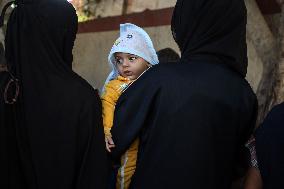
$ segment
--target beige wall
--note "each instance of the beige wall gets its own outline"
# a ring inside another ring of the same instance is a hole
[[[127,9],[127,13],[140,12],[145,11],[143,10],[148,9],[152,10],[166,8],[170,7],[174,7],[176,3],[176,0],[153,0],[149,1],[145,0],[129,0],[129,4]]]
[[[101,88],[110,70],[109,66],[107,62],[107,57],[111,47],[113,43],[118,36],[118,31],[113,31],[109,32],[100,32],[94,33],[78,34],[75,44],[74,51],[74,63],[73,67],[75,71],[89,82],[93,87]],[[249,62],[247,78],[252,87],[256,91],[262,75],[263,69],[262,62],[258,56],[253,44],[251,42],[248,38],[248,54]],[[171,33],[170,26],[162,26],[158,27],[150,27],[145,29],[149,34],[153,41],[156,50],[159,50],[163,48],[170,47],[179,52],[178,48],[172,37]]]
[[[166,8],[175,6],[176,0],[128,0],[127,11],[127,13],[141,12],[147,9],[153,10],[158,9]],[[117,16],[122,14],[123,0],[102,0],[101,2],[92,7],[94,14],[95,18],[99,17],[116,16]]]

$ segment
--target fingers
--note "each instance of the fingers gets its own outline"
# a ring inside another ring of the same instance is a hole
[[[111,148],[114,148],[116,146],[113,144],[109,144],[107,141],[106,143],[106,148],[108,152],[111,152]]]
[[[106,144],[106,148],[108,152],[111,152],[111,150],[109,146],[107,145],[109,144]]]
[[[105,137],[106,148],[108,152],[111,152],[108,141],[107,137]]]
[[[111,148],[114,148],[115,146],[113,141],[111,137],[110,136],[106,136],[105,138],[106,148],[108,152],[111,152]]]
[[[108,141],[108,142],[110,145],[114,145],[113,139],[111,137],[107,137]]]

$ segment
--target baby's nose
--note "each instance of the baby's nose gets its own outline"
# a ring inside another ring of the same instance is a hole
[[[124,68],[125,67],[129,66],[129,60],[124,60],[123,63]]]

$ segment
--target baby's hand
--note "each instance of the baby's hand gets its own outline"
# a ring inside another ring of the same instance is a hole
[[[115,146],[114,142],[113,141],[111,136],[105,136],[106,148],[108,152],[111,152],[111,148],[114,148]]]

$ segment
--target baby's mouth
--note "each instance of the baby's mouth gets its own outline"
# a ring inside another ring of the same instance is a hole
[[[130,71],[124,71],[124,74],[127,76],[131,76],[132,74],[132,72]]]

